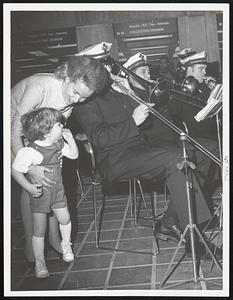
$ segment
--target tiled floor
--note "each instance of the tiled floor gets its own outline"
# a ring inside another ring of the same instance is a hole
[[[74,248],[76,259],[71,263],[66,263],[57,255],[47,255],[47,265],[51,276],[46,279],[36,279],[34,275],[34,267],[25,261],[23,251],[24,237],[20,214],[16,214],[12,220],[12,253],[11,276],[11,291],[27,291],[76,290],[158,290],[178,243],[171,241],[159,241],[159,255],[120,252],[107,249],[96,249],[95,240],[91,194],[77,203],[77,210],[78,232]],[[147,227],[136,226],[130,218],[129,200],[127,194],[108,197],[103,225],[102,246],[109,248],[116,246],[121,249],[127,249],[150,253],[156,247],[152,237],[151,222],[140,218],[138,223]],[[191,258],[185,257],[164,285],[164,289],[189,290],[222,290],[222,274],[215,265],[210,272],[211,262],[201,262],[199,273],[200,277],[208,280],[195,283],[193,279],[193,270]],[[160,213],[164,208],[165,203],[162,193],[157,196],[157,209],[156,213]],[[184,245],[179,250],[175,262],[181,258],[184,252]],[[99,205],[101,202],[101,190],[98,186],[97,200]],[[150,213],[151,213],[150,197],[147,193],[146,198]],[[140,215],[145,213],[142,204]],[[79,194],[76,199],[81,199]],[[192,281],[185,283],[188,279]]]

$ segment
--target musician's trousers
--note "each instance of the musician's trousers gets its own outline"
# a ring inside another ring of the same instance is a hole
[[[153,180],[158,180],[165,179],[172,200],[165,215],[163,223],[167,221],[168,225],[173,225],[177,222],[176,218],[178,217],[179,226],[183,229],[189,223],[187,195],[186,188],[186,180],[184,172],[177,168],[177,163],[181,161],[182,157],[182,148],[174,145],[161,145],[149,148],[149,149],[142,144],[132,148],[123,154],[121,162],[121,166],[117,165],[121,170],[120,178],[138,176],[142,178]],[[211,160],[206,157],[206,155],[190,146],[188,146],[189,150],[188,153],[195,154],[195,160],[196,169],[192,177],[193,178],[192,199],[194,209],[195,223],[198,224],[209,220],[212,215],[208,206],[201,187],[203,187],[208,171],[212,165]],[[211,149],[216,153],[216,144],[207,141],[207,149]],[[212,179],[214,179],[214,175],[212,172]],[[209,194],[205,192],[206,197]]]

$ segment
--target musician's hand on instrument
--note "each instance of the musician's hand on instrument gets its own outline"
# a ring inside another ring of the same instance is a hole
[[[118,92],[122,93],[127,94],[127,92],[123,91],[117,84],[116,82],[120,82],[118,83],[123,86],[125,88],[131,92],[133,92],[130,86],[127,78],[119,76],[113,75],[111,72],[110,75],[114,82],[113,81],[112,88]]]
[[[147,105],[141,104],[137,107],[136,107],[134,111],[132,116],[137,126],[143,123],[147,117],[149,113],[149,107],[145,106]],[[149,103],[147,104],[151,107],[155,105],[154,103]]]
[[[217,84],[216,79],[211,76],[207,76],[203,78],[205,82],[209,88],[209,89],[213,90],[216,85]]]
[[[158,78],[155,80],[151,80],[153,79],[147,80],[150,82],[156,84],[158,84],[160,79]]]

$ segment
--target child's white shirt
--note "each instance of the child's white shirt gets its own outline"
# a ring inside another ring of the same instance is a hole
[[[43,160],[43,155],[38,151],[31,147],[23,147],[18,151],[13,163],[12,166],[15,170],[21,173],[27,173],[30,167],[32,166],[41,164]],[[68,156],[70,152],[70,149],[67,143],[64,143],[64,147],[62,148],[61,152],[63,156]]]

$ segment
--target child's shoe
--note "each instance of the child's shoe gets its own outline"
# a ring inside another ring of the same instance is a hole
[[[63,253],[63,260],[66,262],[72,262],[74,259],[74,255],[72,251],[71,246],[72,244],[68,241],[62,240],[61,244],[61,248]]]
[[[35,270],[35,274],[37,278],[44,278],[49,277],[49,273],[45,263],[44,257],[42,257],[37,260],[36,261]]]

